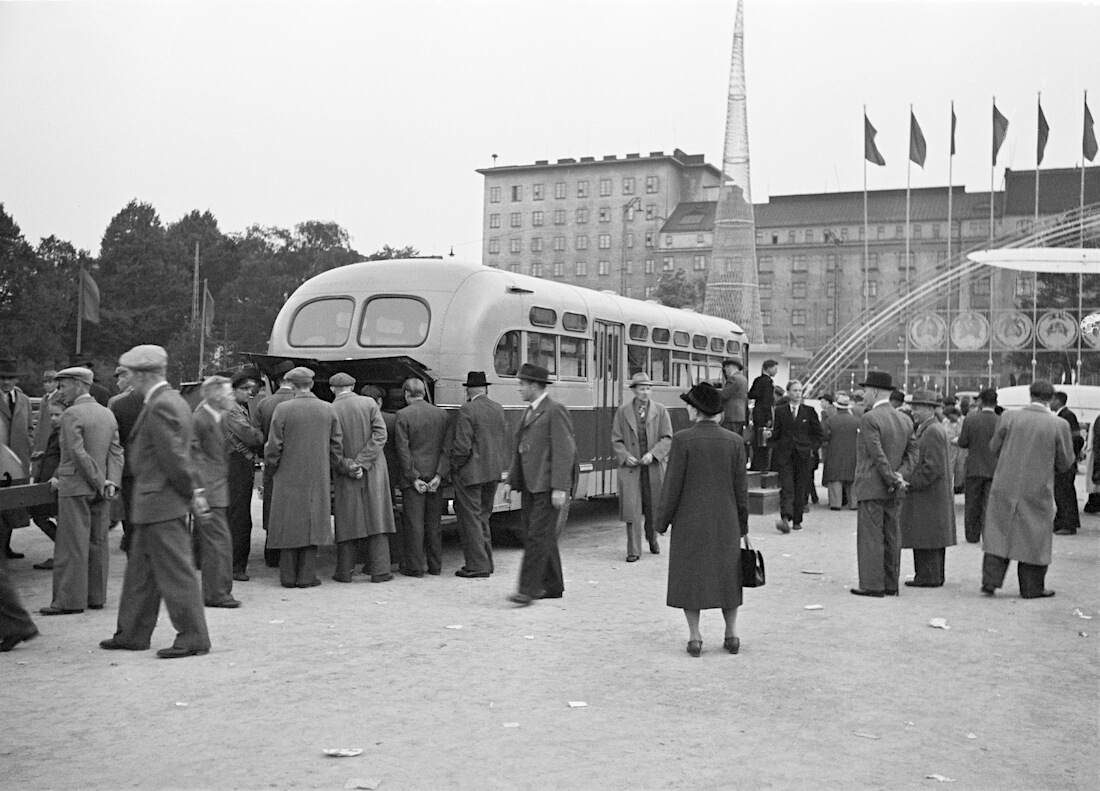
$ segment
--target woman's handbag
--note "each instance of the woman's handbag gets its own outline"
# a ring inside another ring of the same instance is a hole
[[[766,580],[764,559],[762,553],[753,549],[746,534],[743,538],[744,546],[740,551],[741,574],[742,587],[754,588],[764,586]]]

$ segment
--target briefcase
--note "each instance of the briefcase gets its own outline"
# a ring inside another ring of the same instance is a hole
[[[747,535],[742,538],[744,544],[740,552],[741,574],[742,587],[748,587],[752,588],[764,586],[766,580],[764,559],[762,553],[753,549]]]

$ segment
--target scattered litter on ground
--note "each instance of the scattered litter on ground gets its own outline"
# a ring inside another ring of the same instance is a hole
[[[569,701],[567,705],[571,708],[586,707],[589,705],[583,701]]]
[[[978,738],[974,733],[967,733],[967,738],[971,740],[974,740]]]
[[[914,726],[915,724],[914,722],[910,721],[906,721],[904,724],[907,726]]]
[[[375,603],[379,605],[384,605],[388,604],[388,601],[376,601]]]
[[[272,620],[268,622],[271,624],[281,624],[285,623],[285,620],[279,619],[275,619],[277,620]]]
[[[352,791],[355,789],[365,789],[368,791],[375,791],[381,783],[381,779],[375,778],[354,778],[348,780],[344,786],[345,791]]]
[[[187,707],[189,703],[177,701],[176,703],[175,701],[175,706],[180,707]]]
[[[820,570],[816,570],[802,569],[801,573],[809,575],[822,575],[824,572]]]
[[[946,619],[942,618],[932,618],[929,622],[929,627],[936,628],[945,630],[949,630],[951,627],[947,624]]]
[[[461,624],[457,624],[453,625],[449,625],[444,628],[455,630],[458,630],[463,628]]]
[[[940,782],[955,782],[955,779],[951,778],[938,774],[930,774],[926,775],[925,779],[932,779],[936,780]]]
[[[502,724],[504,728],[518,728],[521,724],[517,722],[506,722]]]
[[[326,756],[342,758],[343,757],[354,757],[360,755],[364,750],[360,748],[329,748],[322,751]]]
[[[535,639],[534,636],[535,635],[524,635],[523,638],[526,639],[531,640]]]
[[[816,604],[805,605],[804,609],[809,610],[819,610],[824,609],[823,605]]]
[[[598,581],[594,580],[588,580],[589,584],[598,584]]]
[[[787,558],[791,557],[791,554],[787,553],[785,553],[781,555],[783,556],[781,557]]]
[[[1092,619],[1093,617],[1082,612],[1079,608],[1075,608],[1074,614],[1081,618],[1086,619]]]
[[[1087,632],[1081,631],[1078,632],[1079,636],[1083,637],[1087,637],[1089,636]]]
[[[882,738],[877,735],[866,732],[857,731],[852,734],[858,737],[874,740],[878,740]]]

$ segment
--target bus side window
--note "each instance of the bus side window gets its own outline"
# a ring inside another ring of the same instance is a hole
[[[637,373],[642,372],[649,374],[647,356],[648,348],[643,346],[630,344],[627,348],[628,353],[627,357],[628,361],[628,376],[632,376]]]
[[[690,358],[687,353],[679,352],[672,357],[672,385],[678,387],[691,387],[693,384],[691,373],[691,363]]]
[[[661,383],[665,383],[669,382],[669,349],[650,349],[650,361],[651,369],[648,373],[654,382]]]
[[[528,332],[527,347],[527,362],[542,366],[552,375],[557,374],[557,336],[545,333]]]
[[[560,338],[561,373],[562,377],[583,379],[587,377],[587,340],[568,337]]]
[[[518,374],[520,363],[520,331],[508,331],[498,341],[494,355],[494,367],[497,374],[503,376],[514,376]]]

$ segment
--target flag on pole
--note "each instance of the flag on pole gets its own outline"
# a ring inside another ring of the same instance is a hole
[[[951,112],[951,132],[950,155],[955,155],[956,151],[955,137],[956,131],[956,117],[952,101]]]
[[[1038,105],[1038,123],[1037,146],[1037,168],[1042,162],[1049,135],[1049,127],[1041,106],[1041,101]]]
[[[100,323],[100,293],[97,285],[93,278],[85,269],[81,268],[80,272],[81,280],[81,299],[82,309],[80,319],[96,324]]]
[[[206,281],[204,281],[204,288],[202,314],[203,328],[204,335],[212,333],[215,311],[215,302],[210,292]]]
[[[910,148],[909,159],[923,168],[926,157],[926,142],[921,129],[914,114],[911,109]]]
[[[1003,143],[1006,136],[1009,123],[1008,119],[998,111],[994,102],[993,107],[993,125],[992,148],[992,163],[995,168],[999,150]]]
[[[875,139],[877,132],[865,114],[865,159],[879,166],[885,166],[885,161],[875,143]]]
[[[1094,121],[1087,103],[1087,93],[1086,91],[1084,103],[1084,115],[1083,146],[1082,150],[1084,158],[1091,162],[1096,156],[1098,152],[1098,146],[1094,128]]]

